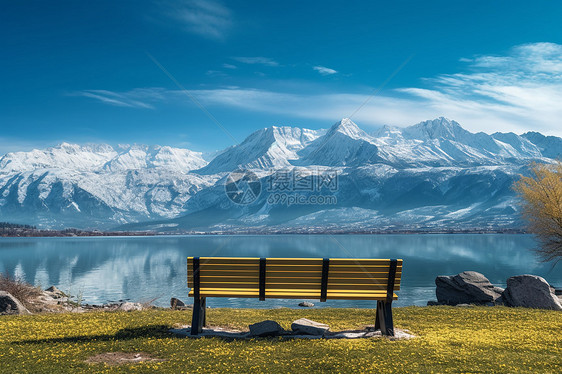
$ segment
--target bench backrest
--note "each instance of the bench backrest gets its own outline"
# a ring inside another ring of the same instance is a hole
[[[396,299],[395,291],[399,290],[402,271],[402,259],[333,259],[311,258],[266,258],[206,257],[188,257],[188,287],[193,289],[197,298],[199,293],[203,296],[230,296],[269,298],[314,298],[323,300],[332,298],[343,299]]]

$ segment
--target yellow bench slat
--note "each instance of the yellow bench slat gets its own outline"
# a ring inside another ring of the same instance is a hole
[[[388,279],[388,272],[386,273],[329,273],[329,281],[340,279],[349,279],[350,281],[355,280],[360,284],[362,280],[379,279]],[[249,280],[258,279],[259,281],[259,271],[249,272],[231,272],[221,271],[213,272],[201,271],[200,274],[201,279],[206,278],[233,278],[231,279],[245,278]],[[281,274],[283,273],[272,272],[266,273],[266,280],[281,279],[289,279],[292,281],[298,282],[302,279],[316,279],[321,280],[321,271],[316,272],[304,272]],[[192,272],[188,272],[188,280],[192,282]],[[397,272],[395,279],[401,279],[401,272]]]
[[[242,288],[247,289],[259,289],[259,282],[201,282],[200,287],[202,288],[225,289],[225,290]],[[328,290],[387,290],[387,282],[383,283],[375,283],[358,285],[342,284],[328,284]],[[321,284],[319,283],[300,283],[302,284],[295,283],[291,284],[287,283],[266,283],[266,290],[287,289],[299,290],[300,289],[321,290]],[[394,288],[395,290],[399,290],[399,284],[395,283]]]
[[[248,265],[255,264],[259,264],[259,258],[231,257],[199,257],[200,264],[244,264]],[[348,265],[352,264],[364,266],[376,266],[380,265],[389,267],[390,259],[345,259],[337,258],[335,259],[330,259],[330,265],[338,266],[339,265]],[[267,264],[286,265],[322,265],[323,259],[321,258],[266,258]],[[193,264],[193,257],[188,257],[188,263]],[[398,258],[398,265],[401,265],[402,260]]]
[[[389,266],[371,266],[373,267],[355,266],[348,265],[346,266],[330,266],[330,273],[370,273],[375,272],[388,273]],[[243,271],[250,272],[259,270],[259,265],[222,265],[206,264],[204,265],[200,265],[200,272],[206,272],[213,271],[217,272],[228,271],[236,272]],[[266,268],[268,272],[279,272],[283,273],[302,272],[322,272],[322,266],[298,265],[293,266],[289,265],[275,265],[267,264]],[[403,267],[397,266],[397,272],[401,272]],[[193,271],[193,265],[188,266],[188,271]]]
[[[339,258],[330,259],[330,266],[346,266],[350,265],[371,266],[389,266],[391,259],[361,259]],[[397,259],[397,266],[401,266],[403,259]]]
[[[332,272],[330,271],[328,275],[329,279],[358,279],[369,278],[384,279],[388,278],[389,272]],[[208,271],[210,270],[200,269],[199,276],[202,277],[243,277],[252,278],[259,277],[259,271],[240,271],[224,270],[220,271],[216,270]],[[295,272],[273,271],[266,269],[266,276],[272,278],[289,278],[293,279],[304,278],[321,278],[322,274],[321,270],[311,271],[299,271]],[[402,274],[401,270],[395,273],[395,278],[400,278]],[[191,269],[187,271],[189,277],[193,277],[193,272]]]
[[[224,295],[224,297],[235,297],[240,294],[259,294],[258,289],[243,289],[243,288],[227,290],[210,288],[202,288],[200,292],[202,297],[209,293],[214,293]],[[270,290],[266,291],[266,296],[270,297],[279,294],[292,294],[298,296],[305,296],[307,295],[320,297],[320,290],[304,290],[282,289],[278,290]],[[369,295],[386,296],[386,291],[381,291],[377,290],[371,291],[364,291],[346,292],[337,290],[335,291],[328,291],[328,295],[333,294],[346,294],[354,296]],[[194,292],[190,291],[190,297]]]
[[[386,292],[363,292],[359,293],[339,292],[333,292],[327,291],[327,299],[365,300],[386,300]],[[259,298],[259,291],[256,291],[241,289],[235,291],[231,290],[226,291],[214,289],[201,289],[200,294],[203,297],[226,297]],[[320,297],[320,291],[306,292],[295,292],[292,290],[279,290],[266,292],[266,298],[299,299],[314,299],[318,300]],[[393,300],[397,300],[397,295],[393,292]],[[191,291],[188,296],[193,297],[193,291]]]
[[[339,284],[360,285],[367,284],[386,283],[389,277],[385,276],[386,277],[375,277],[353,278],[329,278],[328,285],[335,284]],[[307,284],[321,283],[321,277],[301,277],[297,278],[279,277],[266,277],[266,283]],[[248,282],[259,283],[259,277],[234,277],[230,276],[220,277],[209,277],[203,276],[199,278],[201,283],[210,282],[224,283],[237,282]],[[188,284],[193,285],[193,277],[188,277]],[[401,281],[400,277],[395,277],[395,283],[400,283]]]

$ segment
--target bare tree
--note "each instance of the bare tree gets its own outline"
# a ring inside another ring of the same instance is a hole
[[[542,246],[537,251],[544,261],[553,261],[557,262],[562,259],[562,162],[558,161],[558,164],[541,164],[535,163],[531,165],[531,176],[521,176],[521,179],[514,184],[514,188],[522,200],[522,213],[528,224],[529,231],[536,235]]]

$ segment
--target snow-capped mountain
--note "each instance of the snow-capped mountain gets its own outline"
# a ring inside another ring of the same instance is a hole
[[[526,163],[530,159],[540,159],[542,155],[539,149],[525,138],[512,133],[507,134],[497,133],[490,135],[483,133],[472,133],[462,128],[457,122],[442,117],[437,119],[422,122],[402,130],[388,127],[380,129],[376,135],[375,142],[379,147],[384,158],[388,161],[398,165],[421,166],[454,166],[500,165],[507,162],[512,163]]]
[[[207,162],[203,160],[201,153],[179,148],[137,145],[129,146],[120,146],[117,150],[106,144],[80,146],[76,144],[61,143],[60,145],[42,150],[33,150],[29,152],[18,152],[8,153],[0,158],[0,173],[31,171],[43,169],[60,169],[76,171],[97,171],[101,169],[112,171],[132,170],[158,168],[166,168],[185,172],[205,166]]]
[[[217,156],[205,167],[197,171],[202,174],[214,174],[224,172],[230,172],[237,169],[249,169],[258,168],[265,169],[286,167],[291,165],[291,161],[299,159],[298,152],[306,147],[323,133],[322,129],[318,131],[306,129],[287,127],[278,127],[275,126],[259,130],[250,135],[241,144],[232,146]]]
[[[422,122],[403,129],[385,126],[371,135],[358,128],[350,119],[344,119],[332,126],[324,136],[320,137],[300,151],[301,157],[299,162],[293,165],[354,166],[381,163],[399,167],[442,166],[472,166],[527,162],[531,159],[540,159],[544,157],[538,147],[525,138],[512,133],[497,133],[490,135],[483,133],[472,133],[462,128],[457,122],[442,118]]]
[[[9,153],[0,158],[0,221],[10,221],[54,228],[68,227],[173,230],[210,230],[252,228],[312,230],[326,228],[361,230],[444,228],[511,228],[520,226],[517,201],[511,186],[531,161],[552,162],[562,155],[562,139],[534,132],[518,135],[511,133],[471,133],[456,122],[441,117],[403,128],[384,126],[369,135],[349,119],[342,119],[325,131],[291,127],[270,127],[254,132],[242,142],[217,153],[206,160],[200,152],[165,146],[124,146],[63,144],[42,150]],[[261,190],[250,204],[235,204],[225,190],[229,172],[249,168],[257,177]],[[275,189],[274,179],[281,170],[284,178],[283,190]],[[280,197],[302,199],[298,202],[276,201]]]
[[[140,146],[136,145],[129,147],[123,152],[117,155],[103,165],[103,169],[109,171],[117,171],[147,169],[157,169],[161,168],[174,170],[178,172],[187,172],[192,170],[199,169],[208,164],[202,157],[202,153],[184,149],[174,148],[166,146],[162,147],[158,146]]]
[[[207,164],[201,157],[201,153],[188,150],[168,147],[120,146],[117,150],[108,145],[90,145],[84,146],[64,143],[55,147],[27,152],[8,153],[0,159],[0,219],[21,222],[30,222],[39,226],[56,228],[69,227],[108,228],[117,224],[150,219],[172,218],[184,212],[183,206],[190,197],[203,188],[209,187],[216,181],[216,177],[191,174],[190,170],[197,169]]]
[[[349,119],[345,118],[336,123],[322,136],[317,139],[301,151],[303,157],[298,164],[303,165],[344,166],[355,166],[367,164],[373,164],[382,161],[378,154],[378,148],[375,144],[372,138]]]
[[[545,157],[552,158],[554,159],[562,157],[562,138],[557,137],[553,136],[545,136],[537,132],[527,132],[521,136],[526,139],[538,147],[541,153]]]
[[[90,145],[82,146],[74,144],[62,143],[60,145],[42,150],[33,150],[29,152],[18,152],[8,153],[0,158],[0,173],[14,173],[26,171],[32,171],[40,169],[65,169],[77,171],[86,171],[99,168],[119,154],[112,147],[103,144],[99,145]]]

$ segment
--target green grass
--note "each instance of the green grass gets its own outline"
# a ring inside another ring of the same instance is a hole
[[[267,372],[388,372],[409,373],[429,372],[514,373],[562,373],[562,313],[521,308],[487,307],[460,308],[456,307],[408,307],[394,309],[396,327],[408,329],[419,337],[411,340],[392,341],[387,339],[334,340],[300,340],[258,339],[246,341],[225,341],[217,338],[195,339],[178,338],[168,333],[168,329],[178,324],[190,324],[191,311],[150,310],[141,312],[62,314],[0,317],[0,369],[2,373],[121,372]],[[330,324],[333,330],[356,328],[373,323],[374,310],[358,309],[330,309],[286,309],[264,310],[236,309],[209,309],[207,319],[213,325],[247,328],[248,324],[267,319],[274,319],[288,329],[293,320],[303,317]],[[166,361],[110,366],[103,364],[88,364],[83,361],[94,354],[113,351],[134,352],[147,352]]]

